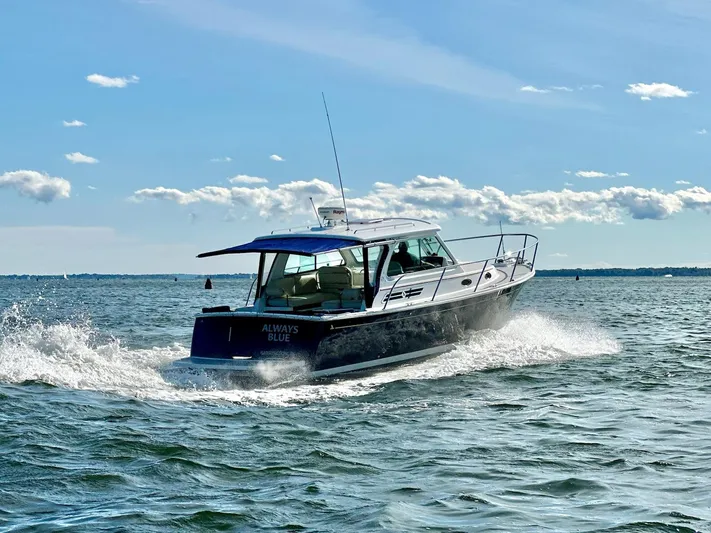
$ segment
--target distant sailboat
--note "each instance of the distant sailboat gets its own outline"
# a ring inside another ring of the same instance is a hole
[[[64,272],[63,277],[63,279],[67,280],[68,278],[66,272]]]
[[[665,274],[664,277],[667,278],[671,278],[674,276],[671,274]]]

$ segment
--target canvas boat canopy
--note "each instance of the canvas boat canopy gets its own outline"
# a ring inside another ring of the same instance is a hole
[[[220,250],[202,253],[196,257],[200,258],[230,254],[255,253],[287,253],[301,255],[313,255],[332,251],[344,248],[356,246],[363,243],[352,239],[313,237],[293,237],[289,238],[279,238],[257,239],[249,243],[244,244]]]

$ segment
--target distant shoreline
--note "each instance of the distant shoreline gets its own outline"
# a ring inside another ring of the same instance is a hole
[[[584,277],[663,277],[669,275],[674,277],[711,276],[711,268],[687,267],[642,267],[638,268],[608,268],[586,269],[545,269],[535,271],[538,277],[573,277],[577,276]],[[84,273],[80,274],[67,274],[67,278],[72,279],[165,279],[190,280],[210,278],[215,279],[251,279],[257,274],[249,273],[223,274],[187,274],[183,273],[163,274],[115,274]],[[45,280],[62,278],[64,274],[46,275],[13,274],[9,275],[0,275],[0,279],[32,280]]]
[[[581,277],[663,277],[669,275],[676,277],[711,276],[711,267],[707,268],[691,267],[640,267],[638,268],[607,268],[585,269],[555,269],[537,270],[536,274],[541,277],[574,277],[578,275]]]

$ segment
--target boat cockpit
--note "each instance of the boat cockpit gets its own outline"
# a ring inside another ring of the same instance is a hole
[[[259,299],[263,311],[270,312],[334,312],[346,310],[365,310],[369,305],[368,295],[374,295],[378,288],[378,280],[385,271],[385,279],[455,264],[454,259],[435,234],[421,237],[390,241],[382,244],[372,243],[311,255],[292,253],[277,253],[271,259],[271,265],[264,265],[268,275]]]

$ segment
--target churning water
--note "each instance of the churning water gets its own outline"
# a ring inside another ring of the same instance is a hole
[[[298,373],[266,368],[273,385],[260,389],[242,389],[218,376],[163,370],[172,361],[187,355],[194,312],[202,306],[237,303],[245,298],[249,282],[217,280],[213,291],[204,291],[198,281],[114,280],[0,281],[0,529],[114,531],[213,530],[252,531],[711,531],[711,278],[640,279],[536,279],[524,289],[510,321],[501,330],[476,333],[447,355],[363,377],[312,382],[289,379]]]

